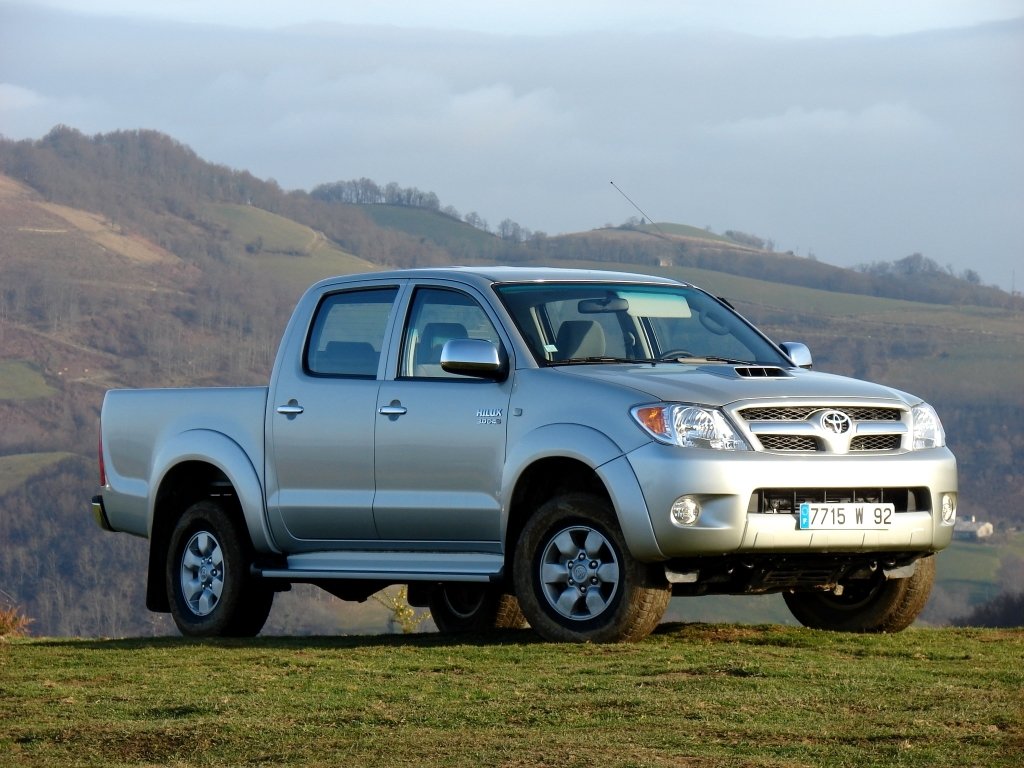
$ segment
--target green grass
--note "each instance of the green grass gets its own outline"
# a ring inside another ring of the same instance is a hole
[[[0,457],[0,496],[19,486],[31,478],[59,462],[76,455],[69,452],[44,452],[40,453],[16,454]]]
[[[672,235],[737,245],[735,241],[726,236],[717,234],[698,227],[682,224],[666,222],[659,222],[637,226],[636,229],[647,233]]]
[[[237,239],[245,243],[251,243],[260,238],[265,251],[299,255],[312,255],[319,250],[338,249],[318,236],[311,228],[287,218],[250,206],[227,204],[212,204],[206,207],[207,215],[216,223],[231,231]]]
[[[0,360],[0,401],[14,401],[48,397],[54,394],[55,390],[48,385],[39,371],[29,363],[21,360]]]
[[[377,266],[342,251],[320,253],[311,258],[291,256],[266,252],[245,257],[258,265],[259,269],[271,275],[281,284],[291,287],[295,292],[296,298],[314,282],[330,276],[361,273],[376,270]]]
[[[386,205],[362,205],[358,208],[369,217],[379,226],[400,230],[416,237],[422,237],[443,246],[461,246],[472,249],[493,247],[496,241],[495,236],[438,212],[420,208]]]
[[[497,766],[1018,766],[1024,750],[1023,631],[911,630],[894,636],[852,636],[781,627],[734,627],[692,624],[666,626],[640,644],[608,646],[555,645],[538,642],[530,632],[503,634],[491,642],[447,640],[437,635],[337,638],[262,638],[251,641],[194,642],[180,639],[124,640],[13,640],[0,645],[0,763],[23,766],[146,765]]]
[[[378,267],[342,249],[311,228],[284,217],[250,206],[223,204],[212,204],[205,209],[209,218],[232,233],[237,240],[248,245],[260,241],[263,247],[257,252],[245,254],[245,259],[279,282],[292,288],[297,295],[312,283],[329,276],[370,271]]]

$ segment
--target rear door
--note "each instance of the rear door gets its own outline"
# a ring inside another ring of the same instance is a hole
[[[277,377],[272,386],[268,428],[268,513],[276,540],[289,552],[323,548],[326,541],[361,541],[377,539],[373,518],[374,473],[373,446],[380,373],[400,285],[368,281],[325,293],[311,313],[312,320],[305,334],[290,341],[292,348],[284,350]]]
[[[482,338],[509,349],[485,303],[464,287],[436,283],[416,286],[411,294],[402,329],[396,329],[399,354],[393,374],[380,384],[375,430],[375,475],[377,490],[374,502],[374,520],[381,539],[415,547],[417,543],[446,543],[454,549],[479,547],[482,541],[495,547],[500,538],[501,507],[499,494],[505,455],[507,411],[512,387],[512,374],[503,382],[445,373],[440,367],[440,352],[447,340],[455,338]]]

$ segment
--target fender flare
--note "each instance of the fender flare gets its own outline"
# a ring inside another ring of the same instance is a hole
[[[192,429],[177,434],[162,443],[153,457],[147,515],[147,534],[151,540],[155,523],[156,503],[159,492],[168,474],[182,463],[192,461],[208,464],[220,470],[231,483],[240,506],[253,547],[258,552],[279,552],[268,527],[263,484],[250,457],[238,443],[223,433],[205,429]]]
[[[597,474],[607,491],[624,537],[631,553],[641,561],[656,561],[666,559],[658,544],[642,489],[622,449],[604,433],[592,427],[579,424],[564,423],[545,425],[517,438],[506,458],[502,482],[502,536],[506,536],[514,491],[521,476],[535,462],[548,458],[566,458],[575,460],[589,467]],[[505,541],[506,550],[512,543]]]

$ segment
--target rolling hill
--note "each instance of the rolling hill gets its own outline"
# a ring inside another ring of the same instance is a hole
[[[89,138],[62,128],[39,142],[0,142],[0,498],[0,587],[36,619],[35,631],[50,634],[144,634],[169,631],[166,623],[145,613],[141,596],[145,542],[100,533],[85,510],[95,484],[96,420],[103,392],[110,387],[265,383],[281,332],[298,295],[310,282],[332,274],[445,263],[551,264],[657,273],[692,281],[726,298],[776,339],[808,342],[818,368],[872,379],[914,392],[937,404],[961,465],[961,510],[994,520],[1001,531],[1024,523],[1024,327],[1019,299],[945,275],[889,281],[882,291],[875,276],[761,249],[678,223],[614,228],[508,242],[439,211],[399,206],[330,203],[206,162],[169,137],[139,130]],[[332,598],[300,590],[275,606],[269,631],[337,631],[342,627],[383,627],[388,613],[379,605],[338,611]],[[964,588],[962,557],[946,593],[940,589],[928,618],[940,622],[998,591],[1017,550],[1010,546],[982,568],[984,585]],[[733,613],[757,620],[744,603]]]

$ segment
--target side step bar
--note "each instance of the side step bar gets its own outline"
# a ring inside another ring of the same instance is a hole
[[[287,568],[261,568],[253,566],[253,574],[264,578],[297,581],[342,579],[363,580],[386,580],[394,582],[426,581],[463,582],[488,582],[500,578],[504,567],[504,558],[501,554],[481,553],[425,552],[421,553],[399,552],[318,552],[297,554],[287,557]]]

